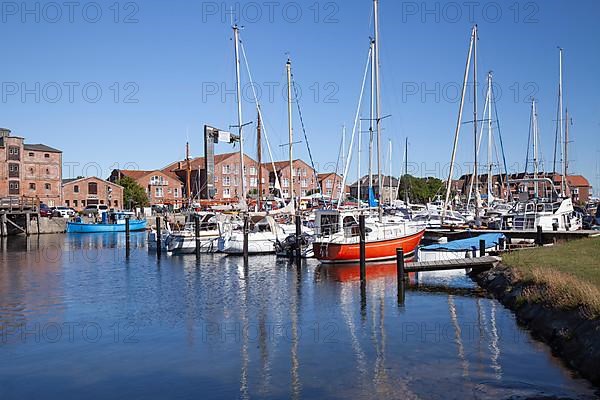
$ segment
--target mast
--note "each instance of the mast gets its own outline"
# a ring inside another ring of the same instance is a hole
[[[379,40],[379,12],[378,8],[379,4],[379,0],[374,0],[374,25],[375,47],[375,64],[376,96],[376,120],[377,142],[377,158],[379,197],[378,206],[379,222],[383,222],[383,210],[381,202],[382,187],[381,164],[381,100],[380,91],[381,87],[380,82],[380,60],[379,49],[380,45]]]
[[[393,191],[392,178],[392,143],[391,139],[389,139],[388,152],[388,163],[389,161],[388,177],[389,181],[388,182],[389,202],[390,207],[392,204],[392,195]]]
[[[536,104],[535,99],[532,99],[532,130],[533,152],[533,159],[534,175],[534,179],[537,179],[539,170],[538,163],[538,130],[537,115]],[[539,182],[535,181],[534,192],[536,199],[539,195],[539,190],[538,183]]]
[[[191,172],[190,153],[189,142],[186,142],[186,180],[188,201],[188,205],[192,204],[191,203],[192,198],[191,189]]]
[[[371,40],[370,46],[371,62],[371,87],[370,108],[370,112],[369,139],[369,164],[368,173],[369,177],[368,190],[369,188],[368,194],[369,198],[373,184],[372,162],[373,156],[373,139],[374,133],[373,124],[375,112],[374,113],[375,95],[375,41]]]
[[[408,137],[406,137],[405,142],[405,154],[404,159],[405,157],[404,174],[405,181],[404,183],[405,199],[405,203],[408,207],[409,202],[408,195],[408,172],[407,174],[408,166]]]
[[[345,156],[346,136],[346,128],[345,124],[343,124],[342,129],[342,141],[341,164],[345,169]]]
[[[243,131],[242,112],[241,91],[240,68],[239,45],[239,28],[236,23],[233,27],[234,35],[235,69],[236,67],[236,88],[237,102],[238,126],[238,131],[240,147],[239,153],[240,157],[241,177],[241,200],[245,205],[246,190],[245,186],[244,159],[244,148]]]
[[[478,138],[477,129],[478,125],[477,114],[477,39],[477,25],[475,25],[474,32],[473,61],[473,93],[474,97],[473,102],[473,111],[474,119],[473,117],[474,137],[474,174],[475,196],[475,222],[476,226],[480,226],[479,205],[479,199],[477,195],[479,192],[478,160]]]
[[[358,208],[360,208],[361,202],[361,164],[362,150],[361,146],[362,140],[361,141],[362,131],[362,122],[359,116],[359,122],[358,120],[359,126],[358,144],[358,148],[357,173],[357,196]]]
[[[290,183],[290,203],[294,203],[294,181],[293,158],[293,132],[292,109],[292,97],[291,64],[291,60],[288,58],[286,65],[287,80],[288,88],[287,92],[288,114],[288,124],[289,146],[289,153]]]
[[[492,74],[491,70],[488,74],[488,88],[486,104],[488,105],[488,156],[487,154],[488,162],[488,179],[487,177],[488,187],[487,191],[488,197],[488,207],[493,200],[493,189],[492,178],[493,180],[492,171],[493,166],[492,159],[492,147],[493,135],[492,131],[493,127],[492,122],[492,109],[491,100],[492,94],[491,90],[492,84]]]
[[[563,191],[565,197],[569,196],[568,191],[569,191],[568,184],[568,144],[569,116],[567,108],[565,118],[565,129],[564,152],[563,175],[562,182],[564,186]]]
[[[446,186],[446,193],[444,207],[442,212],[441,221],[442,224],[446,215],[452,184],[452,176],[453,174],[459,135],[462,122],[462,117],[464,106],[464,102],[467,86],[468,76],[470,68],[470,63],[473,49],[477,26],[475,25],[472,30],[467,60],[465,70],[458,116],[454,139],[453,147],[448,178]]]
[[[262,209],[261,205],[262,197],[262,145],[261,118],[260,111],[257,106],[257,147],[258,169],[258,187],[257,206],[258,212]]]

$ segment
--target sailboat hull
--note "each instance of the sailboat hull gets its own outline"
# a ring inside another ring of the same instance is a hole
[[[402,248],[404,252],[404,257],[409,258],[413,256],[418,245],[423,237],[425,230],[422,230],[414,234],[396,238],[377,241],[370,241],[365,244],[366,256],[366,261],[377,261],[395,259],[397,249]],[[316,258],[323,263],[351,263],[360,261],[360,243],[343,244],[323,242],[314,242],[313,247],[314,253]]]

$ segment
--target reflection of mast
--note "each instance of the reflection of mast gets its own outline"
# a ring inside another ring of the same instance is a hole
[[[249,363],[248,340],[248,321],[247,308],[248,286],[248,277],[247,268],[241,265],[238,270],[242,269],[238,282],[243,286],[240,291],[240,302],[242,323],[241,328],[241,338],[242,342],[241,355],[240,389],[240,395],[242,399],[248,399],[250,398],[248,390],[248,369]]]
[[[299,273],[300,266],[296,265],[298,275],[295,281],[296,290],[294,290],[294,294],[291,305],[291,322],[292,334],[291,357],[291,373],[292,395],[292,399],[299,399],[301,396],[301,385],[299,373],[299,369],[298,348],[299,344],[298,325],[298,303],[300,292],[301,277]]]
[[[469,364],[465,356],[465,353],[461,335],[462,335],[460,326],[459,326],[457,317],[456,308],[453,295],[449,295],[448,300],[450,315],[455,332],[455,341],[458,347],[458,355],[461,361],[463,369],[463,376],[469,376]]]

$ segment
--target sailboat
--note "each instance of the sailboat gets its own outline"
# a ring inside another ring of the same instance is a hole
[[[396,249],[402,248],[407,259],[413,255],[425,232],[424,226],[393,216],[384,218],[381,199],[382,189],[381,160],[381,120],[379,56],[379,0],[373,0],[374,26],[374,40],[370,43],[369,58],[371,74],[375,81],[375,85],[371,84],[372,95],[371,105],[375,99],[377,146],[377,155],[378,179],[380,200],[377,204],[378,216],[370,216],[365,219],[366,234],[365,239],[365,257],[367,261],[376,261],[396,258]],[[323,263],[341,263],[358,262],[360,258],[360,236],[358,218],[362,210],[341,210],[339,206],[334,210],[320,210],[315,213],[315,240],[313,244],[313,250],[316,258]],[[360,109],[360,100],[359,109],[356,114],[353,141]],[[344,179],[347,174],[350,158],[347,159],[348,163],[345,168]],[[363,79],[363,90],[367,70]],[[371,197],[371,181],[369,184]]]
[[[568,171],[567,155],[568,151],[568,110],[566,119],[563,119],[562,79],[563,75],[563,49],[559,50],[559,70],[558,101],[557,142],[559,131],[561,142],[563,138],[562,124],[564,120],[564,145],[562,157],[562,171],[560,193],[556,190],[553,180],[546,177],[538,177],[539,162],[538,157],[539,134],[537,120],[537,113],[534,100],[532,103],[531,130],[530,134],[533,141],[534,149],[533,159],[534,169],[534,177],[511,181],[519,187],[520,199],[508,213],[502,219],[502,229],[533,230],[540,226],[542,230],[555,231],[565,231],[582,229],[582,221],[579,215],[575,212],[572,200],[568,193],[567,175]],[[533,196],[529,193],[529,184],[533,184]],[[545,186],[545,190],[540,194],[540,185]],[[555,150],[555,157],[554,170],[556,162],[556,147]]]

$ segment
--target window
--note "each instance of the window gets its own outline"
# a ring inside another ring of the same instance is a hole
[[[45,158],[50,158],[50,154],[47,153],[45,154],[44,155]]]
[[[45,183],[45,189],[47,190],[51,190],[51,184],[49,183]]]
[[[78,200],[73,200],[73,205],[74,207],[78,207]]]
[[[230,182],[231,180],[229,176],[225,176],[223,179],[223,186],[230,186]]]
[[[66,207],[70,207],[70,201],[69,200],[65,200],[65,203]]]
[[[34,174],[34,168],[30,168],[29,171],[31,176],[32,175]]]
[[[298,167],[296,175],[299,177],[303,176],[302,175],[302,170],[299,168]]]
[[[236,175],[234,178],[234,186],[238,186],[238,179]]]
[[[306,179],[302,179],[301,182],[301,186],[302,188],[306,188],[307,186],[307,181]]]
[[[302,190],[301,192],[301,196],[303,196],[303,197],[307,196],[307,192],[306,190]]]
[[[228,198],[231,196],[231,193],[229,188],[224,188],[223,191],[223,197]]]
[[[117,208],[118,208],[118,200],[114,200],[114,207]]]
[[[217,183],[219,180],[218,176],[216,174],[214,177],[214,183]]]
[[[251,177],[250,180],[250,187],[257,187],[257,178],[255,177]]]
[[[89,183],[88,184],[88,194],[95,195],[99,194],[98,193],[98,189],[97,184],[96,182],[91,182]]]
[[[19,164],[9,164],[9,177],[18,178],[20,177],[19,172]]]
[[[164,194],[163,189],[162,187],[156,187],[155,190],[155,197],[158,198],[162,198]]]
[[[36,190],[36,184],[34,183],[30,183],[29,185],[29,189],[32,190]]]
[[[327,196],[331,196],[332,194],[332,190],[330,189],[329,188],[326,192]]]
[[[30,152],[28,153],[29,157],[33,157],[36,155],[32,152]]]
[[[256,167],[252,166],[250,169],[250,175],[256,175],[257,173]]]
[[[222,169],[222,173],[225,174],[229,174],[230,172],[230,165],[228,164],[224,164],[226,165],[223,165]]]
[[[50,173],[50,171],[47,167],[45,171],[46,175],[49,175]]]
[[[174,188],[173,191],[174,197],[177,198],[179,197],[179,190],[178,188]]]
[[[170,188],[168,188],[167,192],[169,193],[167,194],[172,194],[172,189]]]
[[[20,194],[19,193],[19,182],[15,181],[10,181],[9,184],[9,194],[16,195]]]
[[[333,187],[333,184],[331,180],[327,180],[326,183],[326,188],[330,189],[331,188]]]
[[[86,201],[84,200],[81,201],[82,207],[85,207],[86,205]]]
[[[78,185],[74,185],[74,190],[73,188],[74,193],[79,193],[79,187]]]
[[[19,147],[13,146],[9,146],[9,153],[8,159],[11,160],[20,160],[20,151]]]
[[[307,175],[307,171],[308,170],[304,169],[303,169],[302,173],[303,171],[303,176],[306,177]]]
[[[288,178],[284,178],[282,184],[283,187],[285,188],[289,187],[289,180]]]

